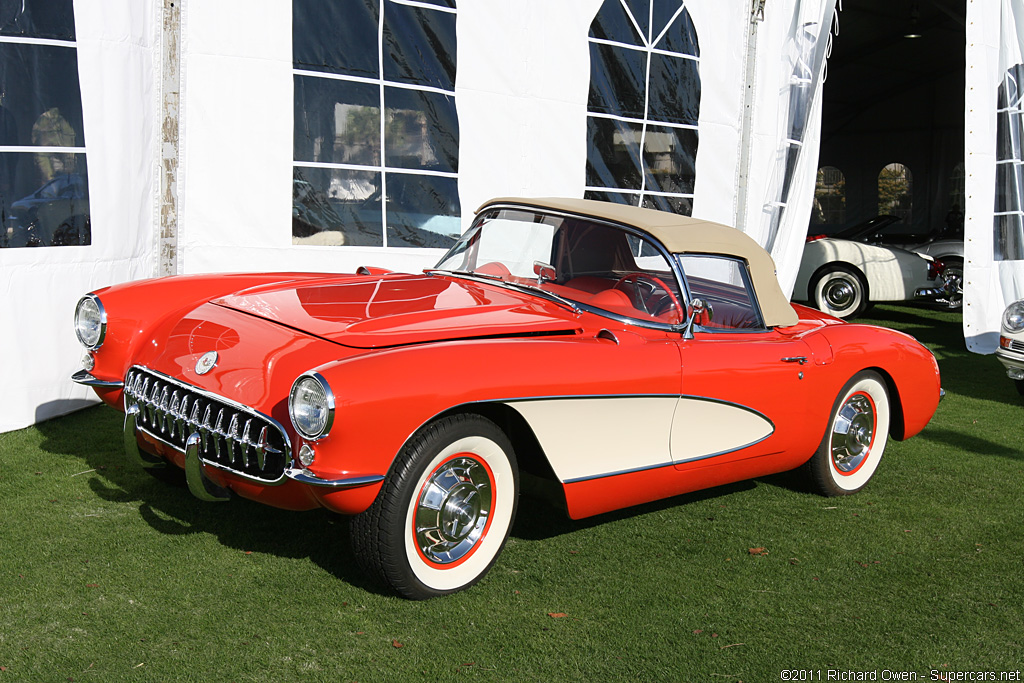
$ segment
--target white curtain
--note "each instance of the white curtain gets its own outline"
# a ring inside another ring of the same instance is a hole
[[[96,400],[92,392],[72,383],[68,377],[77,370],[83,353],[72,328],[73,306],[83,293],[106,285],[152,275],[155,244],[154,216],[157,194],[154,190],[156,137],[158,131],[156,78],[158,4],[136,0],[77,0],[74,4],[75,39],[82,99],[84,138],[88,165],[91,244],[84,246],[51,246],[0,249],[0,354],[3,379],[0,395],[0,432],[14,430],[78,408]]]
[[[991,2],[968,2],[967,7],[965,166],[966,177],[964,331],[968,349],[978,353],[993,353],[998,344],[1001,315],[1006,305],[1024,297],[1024,242],[1021,238],[1024,194],[1021,145],[1024,132],[1024,112],[1022,106],[1024,67],[1024,0],[995,0]]]

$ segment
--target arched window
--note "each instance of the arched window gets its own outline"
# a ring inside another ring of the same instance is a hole
[[[0,210],[3,220],[0,230],[0,247],[83,245],[92,244],[83,113],[78,72],[76,33],[72,0],[27,1],[0,4]]]
[[[812,209],[811,224],[821,224],[838,225],[845,222],[846,181],[843,173],[837,168],[830,165],[817,169],[814,204]]]
[[[591,80],[588,102],[586,197],[648,207],[689,215],[692,210],[698,140],[697,127],[701,89],[698,38],[684,0],[605,0],[590,27]]]
[[[1017,64],[1006,72],[998,92],[996,144],[997,149],[994,224],[994,260],[1024,260],[1024,150],[1024,64]]]
[[[878,215],[891,215],[900,217],[907,224],[912,223],[912,175],[910,169],[899,163],[891,163],[882,168],[878,176]]]
[[[456,0],[293,0],[294,124],[293,207],[293,244],[423,247],[450,247],[461,232],[458,187],[459,129],[454,90],[456,71]]]

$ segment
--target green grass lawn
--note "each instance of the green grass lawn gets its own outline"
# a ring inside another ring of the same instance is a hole
[[[1024,402],[995,359],[967,353],[958,315],[920,308],[879,306],[865,320],[909,331],[938,356],[947,395],[926,431],[905,443],[891,442],[872,484],[856,496],[830,500],[803,492],[784,476],[734,485],[574,523],[543,502],[524,499],[508,545],[492,572],[475,588],[448,598],[413,603],[381,592],[362,577],[349,554],[346,521],[324,512],[287,513],[240,500],[224,505],[208,505],[131,467],[122,454],[119,413],[101,406],[0,437],[0,681],[404,681],[408,680],[557,681],[779,681],[782,669],[806,669],[828,681],[828,670],[917,672],[920,680],[937,680],[930,671],[1016,671],[1024,668],[1024,455],[1022,449]]]

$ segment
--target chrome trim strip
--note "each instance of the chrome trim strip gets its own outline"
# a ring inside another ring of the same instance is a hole
[[[285,470],[285,476],[300,483],[315,486],[336,489],[345,489],[362,487],[378,483],[384,480],[384,475],[369,475],[333,480],[323,479],[305,469],[292,467]]]
[[[658,469],[663,469],[673,467],[675,463],[671,462],[667,463],[663,463],[642,467],[581,477],[564,480],[562,484],[571,484],[607,478],[622,475],[648,471]]]
[[[186,439],[185,456],[185,467],[186,479],[190,492],[197,498],[206,502],[225,502],[230,500],[230,492],[226,489],[216,485],[205,476],[202,465],[204,461],[199,455],[200,437],[198,433],[193,433]]]
[[[83,369],[76,372],[71,376],[71,380],[75,382],[86,386],[106,388],[123,388],[124,384],[120,381],[102,380],[97,378],[87,371]]]

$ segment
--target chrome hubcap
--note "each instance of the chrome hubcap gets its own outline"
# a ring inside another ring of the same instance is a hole
[[[856,291],[852,285],[846,280],[835,280],[828,283],[824,292],[824,296],[826,301],[830,307],[837,310],[841,310],[849,307],[855,302],[857,295]]]
[[[444,463],[433,472],[424,484],[417,502],[414,523],[415,540],[419,549],[428,560],[440,564],[447,564],[458,561],[470,553],[483,536],[490,518],[493,503],[492,486],[487,468],[472,457],[458,457]]]
[[[848,473],[858,468],[864,459],[869,455],[874,435],[876,420],[874,406],[865,394],[855,394],[841,408],[833,424],[831,442],[832,461],[835,469],[842,473]]]

